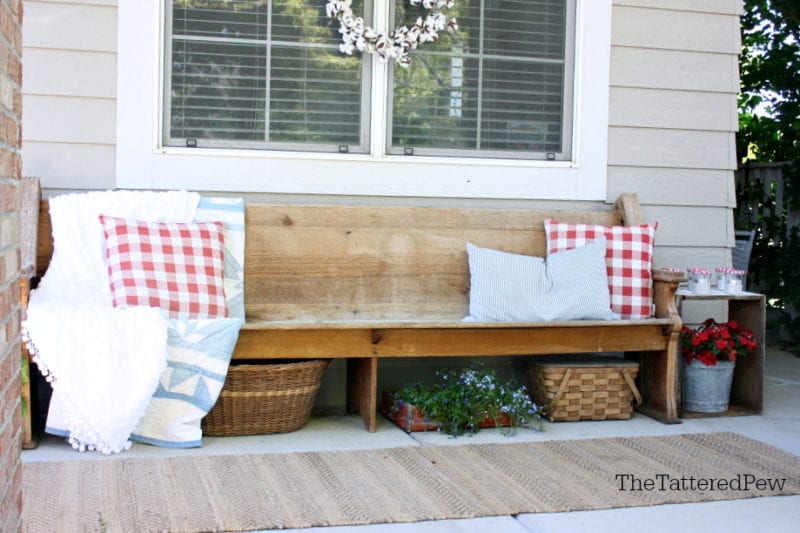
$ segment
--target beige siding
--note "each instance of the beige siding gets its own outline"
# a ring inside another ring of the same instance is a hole
[[[735,153],[732,133],[728,132],[702,131],[624,127],[626,128],[611,127],[609,131],[609,147],[608,158],[609,166],[626,165],[653,167],[711,169],[735,169]]]
[[[116,14],[116,6],[100,3],[90,3],[25,1],[24,5],[23,44],[28,47],[115,52],[117,43]]]
[[[116,188],[113,179],[115,168],[115,147],[110,144],[78,144],[74,143],[25,141],[24,150],[26,160],[24,165],[27,175],[46,178],[48,190],[76,188],[76,184],[80,184],[79,188],[100,190]]]
[[[632,87],[613,87],[610,92],[610,107],[616,111],[610,118],[610,126],[624,126],[669,129],[730,132],[737,127],[738,119],[736,108],[736,95],[731,93],[709,92],[695,92],[653,89],[648,90]]]
[[[45,188],[114,188],[116,128],[116,73],[117,17],[116,0],[71,0],[67,1],[25,1],[23,32],[23,174],[41,177]]]
[[[733,244],[733,223],[731,209],[735,202],[732,171],[736,168],[735,133],[737,129],[736,98],[739,86],[738,69],[740,0],[615,0],[613,16],[609,139],[608,200],[623,191],[637,191],[647,219],[659,221],[655,260],[657,266],[714,266],[730,264],[730,248]],[[695,322],[713,314],[721,314],[721,306],[701,304],[687,309],[687,319]]]
[[[662,50],[646,48],[619,47],[612,44],[611,83],[612,87],[633,87],[643,89],[666,89],[725,93],[738,92],[738,56],[725,54]]]
[[[614,4],[621,6],[649,7],[665,11],[698,12],[717,14],[739,15],[742,11],[742,0],[615,0]]]
[[[609,198],[616,198],[622,192],[636,191],[641,203],[645,205],[663,205],[702,206],[709,205],[734,207],[732,187],[729,171],[725,170],[685,169],[679,168],[622,166],[616,165],[608,169],[608,187],[607,194]]]
[[[27,95],[24,125],[28,141],[72,143],[77,144],[100,144],[113,145],[115,141],[115,101],[111,99],[83,98],[79,97]]]
[[[738,18],[724,14],[677,11],[662,9],[643,8],[618,5],[615,9],[612,42],[617,45],[669,50],[681,50],[695,52],[708,52],[726,54],[740,47]],[[662,2],[661,5],[668,5],[670,2]]]
[[[38,48],[28,47],[25,51],[24,61],[25,67],[25,95],[52,95],[97,98],[116,98],[116,57],[115,53]]]
[[[730,211],[727,207],[711,207],[707,206],[691,207],[681,207],[658,205],[644,205],[643,210],[646,220],[658,221],[659,225],[657,236],[657,243],[665,246],[711,248],[719,246],[733,245],[733,232],[729,233]],[[691,257],[687,261],[692,262]]]

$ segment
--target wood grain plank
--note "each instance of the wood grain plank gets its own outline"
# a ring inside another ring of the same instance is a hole
[[[280,329],[242,328],[233,359],[260,359],[330,357],[334,358],[367,357],[493,356],[666,350],[669,344],[672,322],[652,320],[633,324],[595,323],[568,322],[559,327],[535,326],[531,327],[473,328],[458,327],[446,328],[418,328],[411,325],[391,328],[367,327],[360,329],[338,329],[322,324],[311,327]]]
[[[597,211],[536,211],[521,209],[479,209],[354,206],[319,206],[273,205],[252,203],[247,205],[246,218],[247,235],[245,256],[246,300],[249,319],[280,320],[318,318],[323,320],[356,319],[405,319],[416,315],[425,317],[466,316],[468,307],[469,271],[465,247],[467,242],[509,252],[543,257],[546,253],[545,218],[576,222],[621,223],[620,214],[612,209]]]
[[[347,412],[353,414],[360,414],[366,428],[370,432],[375,432],[377,428],[377,369],[378,361],[376,357],[360,359],[347,359]]]

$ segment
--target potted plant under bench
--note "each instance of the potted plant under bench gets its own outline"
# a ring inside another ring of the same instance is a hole
[[[517,427],[529,427],[542,431],[541,408],[532,402],[526,389],[511,382],[499,380],[494,371],[477,365],[473,365],[459,372],[437,372],[437,382],[433,385],[418,383],[406,386],[397,391],[382,391],[382,413],[406,432],[425,431],[441,431],[453,436],[476,433],[481,428],[502,427],[507,435],[513,434]]]

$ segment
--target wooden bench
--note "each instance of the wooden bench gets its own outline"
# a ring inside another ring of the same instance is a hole
[[[639,410],[666,423],[677,422],[678,364],[677,344],[681,323],[675,304],[675,292],[682,277],[654,271],[655,317],[644,320],[550,322],[542,323],[466,323],[461,320],[468,315],[469,273],[465,244],[469,241],[477,245],[521,254],[544,256],[546,251],[544,219],[612,225],[644,223],[635,194],[622,194],[616,204],[597,211],[544,211],[497,209],[316,205],[246,204],[245,295],[246,317],[233,358],[238,360],[304,358],[343,358],[347,360],[347,410],[352,413],[360,413],[368,430],[375,432],[378,394],[377,371],[380,358],[459,356],[490,356],[622,352],[640,362],[639,385],[644,401]],[[49,239],[40,238],[38,266],[43,274],[51,252]],[[47,207],[41,208],[39,235],[50,235]]]

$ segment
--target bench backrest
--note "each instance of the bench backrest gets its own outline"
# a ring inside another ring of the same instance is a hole
[[[469,271],[465,246],[467,242],[512,253],[546,256],[546,240],[543,223],[546,217],[568,222],[613,225],[642,223],[636,195],[621,195],[614,208],[592,211],[539,211],[516,209],[494,209],[313,205],[280,205],[249,203],[246,207],[245,302],[248,321],[398,321],[459,320],[468,314]],[[51,240],[39,237],[39,268],[42,273],[49,259]],[[40,236],[50,235],[48,209],[43,205],[40,220]]]

